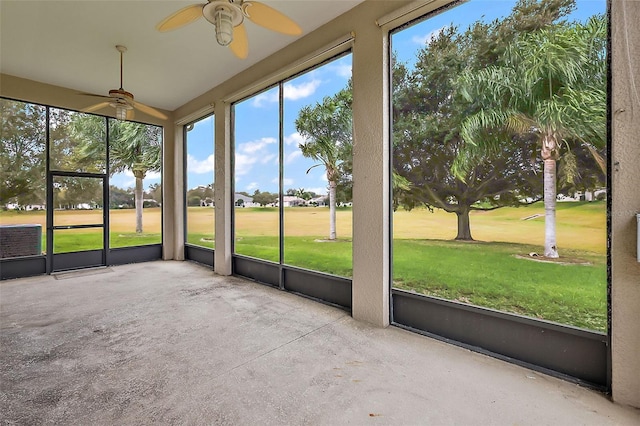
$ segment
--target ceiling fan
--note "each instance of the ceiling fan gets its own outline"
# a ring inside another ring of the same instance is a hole
[[[248,54],[248,42],[246,30],[243,22],[245,17],[256,24],[273,31],[289,35],[302,35],[302,29],[292,20],[280,12],[262,3],[256,1],[234,0],[207,0],[207,3],[188,6],[172,14],[163,20],[156,26],[157,30],[162,32],[179,28],[196,20],[203,16],[208,21],[215,26],[216,40],[221,46],[229,46],[232,52],[239,58],[244,59]]]
[[[106,100],[82,110],[82,112],[94,112],[107,107],[115,108],[115,118],[122,120],[130,120],[134,118],[134,109],[137,109],[151,116],[162,119],[168,119],[166,115],[151,107],[134,100],[133,94],[123,89],[123,53],[127,51],[126,47],[122,45],[115,45],[116,49],[120,52],[120,88],[110,90],[108,96],[99,95],[87,93],[83,93],[83,95],[101,98]]]

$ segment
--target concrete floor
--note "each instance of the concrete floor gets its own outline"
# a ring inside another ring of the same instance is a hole
[[[378,329],[353,320],[346,312],[241,279],[215,276],[208,268],[185,262],[155,262],[0,282],[1,351],[0,356],[0,414],[3,424],[316,424],[339,425],[343,424],[578,425],[640,425],[640,411],[616,405],[597,392],[396,328]]]

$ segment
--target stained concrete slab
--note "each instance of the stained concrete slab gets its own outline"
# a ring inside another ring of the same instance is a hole
[[[378,329],[354,320],[344,311],[239,278],[215,276],[209,269],[192,263],[171,261],[138,264],[0,282],[0,414],[3,424],[324,424],[553,425],[640,425],[640,411],[612,404],[603,394],[396,328]]]

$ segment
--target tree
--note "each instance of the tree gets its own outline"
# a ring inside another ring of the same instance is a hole
[[[109,207],[114,209],[117,208],[133,208],[135,204],[134,201],[134,195],[132,189],[122,189],[117,187],[113,185],[110,185],[109,192]]]
[[[109,119],[109,175],[131,170],[135,178],[134,200],[136,211],[136,233],[143,233],[143,223],[142,216],[144,191],[143,190],[143,180],[149,172],[156,172],[161,170],[162,164],[162,131],[161,127],[132,122]],[[105,118],[83,114],[79,114],[74,117],[73,127],[75,136],[79,139],[84,141],[81,151],[83,161],[94,161],[104,150],[104,138],[98,137],[101,127],[100,122],[104,122]]]
[[[311,194],[308,192],[303,188],[298,188],[300,189],[295,190],[294,196],[296,196],[306,201],[312,198]]]
[[[148,195],[150,199],[154,200],[159,205],[163,204],[162,203],[162,184],[160,183],[156,183],[149,185],[148,191]],[[211,197],[212,199],[213,197],[213,192],[212,190]]]
[[[162,128],[133,122],[110,120],[111,128],[109,145],[110,165],[110,173],[118,173],[127,170],[132,171],[135,179],[136,233],[143,233],[142,211],[143,207],[143,180],[148,172],[156,172],[161,170],[162,164]]]
[[[415,68],[411,70],[393,58],[393,190],[394,209],[401,205],[408,210],[421,205],[429,209],[440,208],[457,216],[457,240],[472,240],[469,213],[474,210],[490,210],[505,206],[519,206],[540,198],[542,189],[536,176],[541,168],[539,163],[530,160],[532,153],[525,138],[514,138],[507,143],[503,143],[489,156],[476,156],[477,161],[462,174],[456,175],[452,169],[464,145],[460,132],[460,126],[465,117],[479,109],[459,96],[457,82],[452,78],[467,69],[481,69],[497,49],[498,43],[494,42],[503,24],[497,21],[491,24],[477,22],[463,32],[452,26],[442,29],[437,36],[418,53]]]
[[[0,99],[0,206],[4,206],[9,203],[15,203],[21,206],[29,204],[45,204],[46,197],[45,192],[45,137],[46,133],[45,108],[40,106],[6,99]]]
[[[272,193],[266,191],[261,193],[257,188],[252,196],[254,203],[258,203],[259,205],[264,206],[278,202],[278,194]]]
[[[319,162],[310,168],[307,173],[314,167],[321,166],[325,167],[329,190],[330,223],[329,240],[336,240],[336,191],[338,183],[343,175],[342,166],[346,159],[350,161],[352,149],[352,116],[351,111],[352,97],[351,85],[344,89],[330,97],[326,97],[320,102],[313,106],[306,106],[301,109],[295,123],[296,128],[305,141],[299,144],[299,148],[305,157]]]
[[[567,149],[570,141],[580,141],[594,153],[606,144],[606,22],[604,16],[594,16],[585,24],[556,24],[524,34],[508,46],[499,64],[481,70],[465,71],[460,78],[461,92],[467,101],[481,107],[462,123],[461,133],[466,144],[465,149],[470,155],[459,157],[455,169],[462,175],[474,162],[475,154],[489,154],[494,150],[498,139],[490,136],[499,132],[530,136],[537,146],[544,164],[545,244],[544,257],[555,258],[559,257],[556,241],[555,212],[556,196],[556,163],[563,149]]]
[[[213,183],[203,186],[202,185],[187,191],[187,202],[189,206],[203,206],[208,205],[213,202],[214,198],[214,190]]]
[[[101,180],[93,178],[59,177],[54,181],[53,196],[53,207],[65,209],[103,208],[103,188],[101,184]]]

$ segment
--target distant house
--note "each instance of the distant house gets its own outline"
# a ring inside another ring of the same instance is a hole
[[[327,196],[322,195],[324,196],[319,196],[311,199],[307,201],[307,204],[312,206],[316,206],[323,207],[327,206],[328,201]]]
[[[8,210],[19,210],[32,211],[45,210],[45,205],[41,204],[27,205],[21,205],[14,203],[9,203],[4,206]]]
[[[598,188],[594,190],[581,191],[577,191],[571,195],[558,194],[557,199],[559,201],[587,201],[589,202],[600,199],[605,199],[607,194],[607,188]]]
[[[236,192],[235,194],[234,192],[234,205],[237,207],[253,207],[258,206],[257,204],[253,202],[253,198]]]
[[[292,207],[305,206],[307,205],[307,201],[299,197],[295,196],[290,196],[286,195],[282,197],[283,205],[285,207]]]

